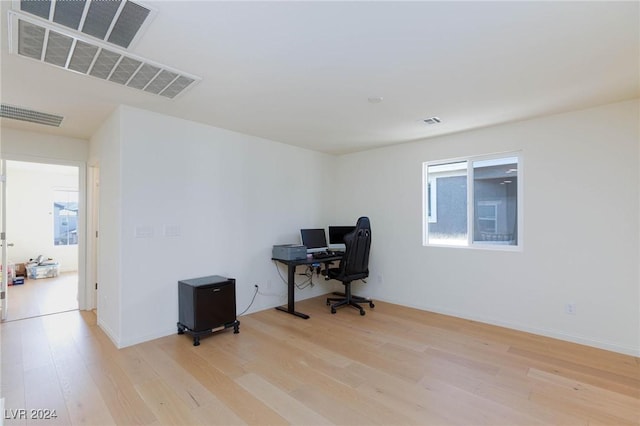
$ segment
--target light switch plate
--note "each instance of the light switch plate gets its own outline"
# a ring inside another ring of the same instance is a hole
[[[134,234],[135,238],[153,238],[154,234],[154,230],[153,226],[147,225],[136,225]]]
[[[179,237],[181,234],[180,226],[178,225],[164,225],[164,236],[167,237]]]

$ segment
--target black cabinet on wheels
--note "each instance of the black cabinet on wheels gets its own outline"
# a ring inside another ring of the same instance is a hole
[[[235,279],[218,276],[208,276],[199,278],[178,281],[179,301],[179,320],[177,324],[178,334],[186,333],[193,336],[193,345],[197,347],[200,343],[200,337],[233,326],[235,334],[239,333],[239,322],[236,317]]]

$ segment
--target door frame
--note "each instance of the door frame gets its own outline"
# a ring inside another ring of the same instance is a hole
[[[78,167],[78,172],[79,206],[81,207],[78,216],[78,306],[80,310],[94,309],[93,300],[94,295],[92,291],[91,281],[87,279],[87,213],[88,209],[87,194],[87,169],[86,162],[27,155],[19,155],[4,153],[1,158],[8,161],[15,161]],[[10,186],[10,181],[4,183]]]
[[[0,232],[2,235],[0,237],[0,242],[2,246],[0,250],[0,266],[2,266],[0,273],[0,321],[4,321],[7,319],[8,305],[8,257],[6,233],[6,161],[4,158],[0,158]]]
[[[87,164],[87,203],[86,201],[87,209],[86,213],[87,223],[86,266],[86,289],[87,293],[86,298],[87,305],[86,309],[96,309],[98,297],[98,240],[99,236],[98,232],[99,228],[99,164]]]

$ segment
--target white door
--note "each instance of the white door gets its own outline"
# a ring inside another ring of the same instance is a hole
[[[7,262],[8,256],[7,252],[6,231],[6,162],[3,158],[0,162],[0,228],[1,260],[2,270],[0,288],[0,310],[1,308],[0,318],[3,322],[7,318],[8,300],[8,293],[7,289],[8,281],[8,269]]]

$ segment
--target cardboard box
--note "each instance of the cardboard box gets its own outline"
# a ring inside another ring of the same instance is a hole
[[[23,263],[16,263],[14,266],[14,273],[15,277],[25,277],[27,276],[26,265]]]

